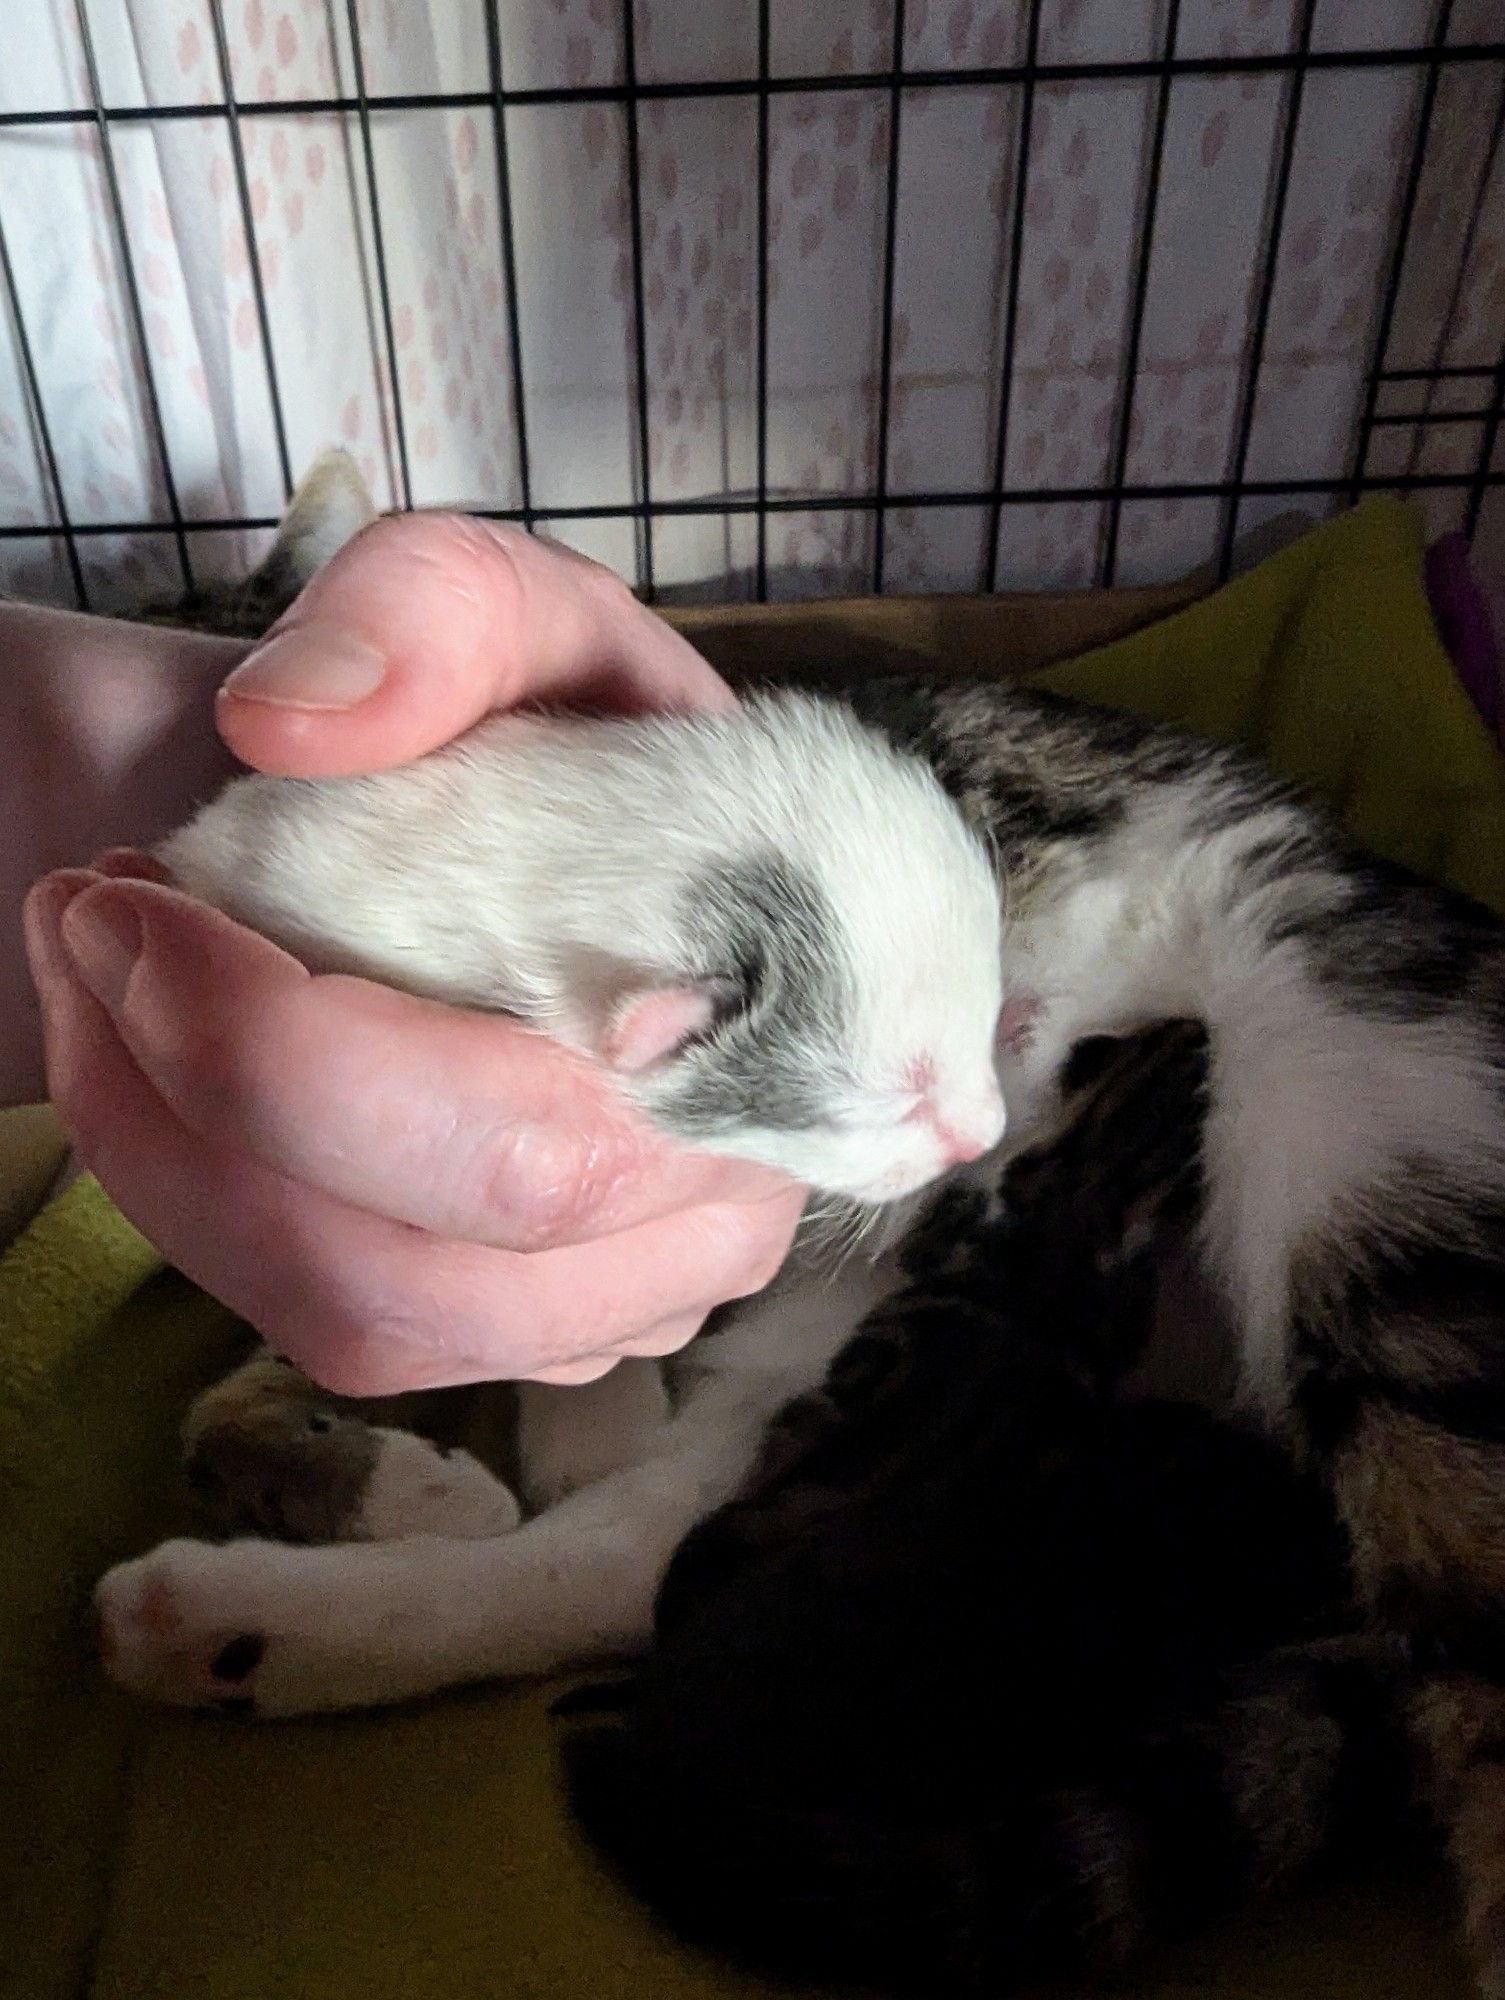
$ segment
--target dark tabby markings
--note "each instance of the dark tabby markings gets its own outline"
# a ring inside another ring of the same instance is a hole
[[[274,556],[244,582],[207,583],[175,598],[151,601],[132,615],[141,622],[230,637],[258,640],[292,603],[308,580],[289,560]]]
[[[1505,1022],[1505,943],[1497,917],[1471,900],[1418,878],[1399,866],[1373,857],[1344,855],[1341,906],[1335,906],[1331,896],[1306,919],[1298,909],[1271,930],[1273,939],[1299,938],[1306,945],[1314,971],[1356,1012],[1384,1019],[1424,1019],[1476,1005],[1497,1027]]]
[[[1434,1676],[1422,1684],[1411,1705],[1412,1736],[1426,1755],[1425,1779],[1433,1812],[1447,1832],[1449,1847],[1464,1894],[1464,1929],[1476,1963],[1496,1965],[1505,1946],[1505,1845],[1500,1836],[1505,1823],[1505,1763],[1499,1747],[1505,1740],[1505,1693],[1495,1681],[1465,1673]],[[1500,1984],[1486,1979],[1484,2000],[1499,2000]]]
[[[1362,1409],[1346,1442],[1334,1453],[1333,1478],[1340,1509],[1352,1526],[1356,1576],[1369,1601],[1396,1611],[1405,1599],[1405,1621],[1446,1622],[1448,1600],[1479,1604],[1505,1601],[1505,1448],[1460,1437],[1408,1411],[1374,1400]]]
[[[378,1453],[378,1441],[366,1423],[333,1410],[324,1391],[285,1363],[263,1352],[197,1400],[186,1425],[184,1459],[188,1482],[210,1523],[222,1533],[253,1533],[293,1543],[319,1543],[340,1539],[358,1519]]]
[[[1104,780],[1101,770],[1085,772],[1078,761],[1051,758],[1043,741],[1026,746],[1022,734],[1000,742],[996,718],[970,689],[951,689],[905,677],[866,682],[852,692],[852,703],[861,717],[884,732],[896,746],[926,761],[972,823],[984,827],[1001,846],[1081,839],[1105,834],[1122,820],[1127,805],[1122,788]],[[1047,696],[1018,694],[1027,718],[1043,723],[1054,714]]]

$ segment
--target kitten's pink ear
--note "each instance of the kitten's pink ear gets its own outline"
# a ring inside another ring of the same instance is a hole
[[[685,1043],[711,1026],[716,1014],[716,994],[711,987],[692,985],[645,990],[627,995],[617,1004],[607,1023],[601,1053],[610,1068],[636,1074],[650,1068],[677,1052]]]

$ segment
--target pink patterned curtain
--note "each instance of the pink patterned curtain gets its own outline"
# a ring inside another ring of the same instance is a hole
[[[110,138],[145,341],[137,345],[99,135],[91,104],[75,0],[7,0],[0,32],[0,111],[47,114],[0,128],[0,214],[71,519],[114,529],[79,540],[92,603],[124,603],[174,583],[171,509],[147,391],[149,368],[180,510],[192,522],[270,518],[284,498],[273,384],[294,475],[328,441],[352,450],[381,502],[529,509],[542,526],[631,574],[640,554],[632,520],[573,516],[640,498],[636,302],[628,169],[633,117],[621,95],[570,101],[567,93],[625,81],[622,0],[500,0],[497,56],[512,101],[504,114],[520,352],[513,354],[486,11],[481,0],[356,0],[386,300],[360,118],[318,103],[356,92],[346,0],[223,0],[230,80],[238,100],[264,106],[238,122],[270,343],[263,342],[216,36],[206,0],[87,0],[102,97],[112,111],[173,110],[111,121]],[[1120,431],[1157,79],[1152,71],[1040,83],[1032,92],[1010,395],[1001,412],[1023,87],[1018,79],[929,88],[930,74],[1023,63],[1027,0],[907,0],[897,169],[884,579],[888,589],[974,588],[989,575],[999,416],[1004,416],[1003,486],[1046,496],[996,510],[1000,584],[1088,585],[1098,573]],[[813,83],[769,98],[766,491],[799,506],[770,517],[765,560],[776,596],[870,588],[875,519],[830,501],[875,489],[892,101],[887,87],[819,88],[890,66],[893,0],[772,0],[770,73]],[[757,560],[754,517],[716,507],[756,496],[758,473],[758,94],[746,91],[642,101],[635,112],[651,500],[706,506],[652,521],[656,581],[711,596],[747,592]],[[1123,473],[1130,487],[1218,484],[1232,472],[1288,76],[1236,68],[1179,76],[1171,90]],[[1306,75],[1244,476],[1256,484],[1346,480],[1417,115],[1422,70],[1377,63],[1315,67]],[[1387,366],[1497,366],[1505,333],[1505,156],[1465,243],[1466,190],[1483,174],[1502,65],[1444,66]],[[759,65],[755,0],[636,0],[631,41],[638,82],[747,83]],[[1147,63],[1164,51],[1164,0],[1045,0],[1038,53],[1044,64]],[[1117,523],[1119,580],[1167,578],[1216,559],[1225,509],[1217,497],[1131,497]],[[0,526],[43,530],[54,516],[12,314],[0,297]],[[1177,56],[1259,58],[1291,49],[1301,0],[1183,0]],[[1431,33],[1433,0],[1320,0],[1313,50],[1415,50]],[[1478,423],[1379,426],[1371,471],[1469,472],[1480,448]],[[43,533],[0,539],[0,588],[70,599],[59,543]],[[1257,493],[1242,500],[1236,527],[1255,543],[1277,517],[1322,513],[1342,495]],[[186,536],[196,571],[234,570],[253,555],[259,532],[220,526]],[[1499,0],[1456,0],[1449,41],[1459,48],[1500,32]],[[1412,397],[1467,415],[1489,384],[1462,379]],[[1462,516],[1465,487],[1427,495],[1439,528]],[[1501,533],[1498,490],[1485,529]]]

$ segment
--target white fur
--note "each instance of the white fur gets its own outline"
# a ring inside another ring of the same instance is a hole
[[[361,1500],[360,1514],[350,1538],[380,1543],[415,1536],[467,1539],[499,1536],[516,1528],[522,1515],[513,1493],[469,1452],[457,1448],[444,1453],[415,1433],[384,1427],[372,1427],[378,1451]]]
[[[916,1117],[915,1069],[929,1068],[936,1118],[974,1152],[995,1145],[1004,1127],[992,1043],[1001,1000],[999,894],[986,854],[931,774],[838,707],[785,697],[728,714],[612,723],[494,717],[456,744],[408,767],[373,777],[312,782],[253,777],[238,781],[161,850],[182,886],[290,949],[314,970],[358,972],[415,993],[513,1014],[576,1048],[602,1054],[623,998],[680,985],[706,971],[690,890],[707,871],[769,855],[789,862],[821,888],[835,918],[836,934],[823,944],[852,994],[836,1057],[819,1044],[816,1079],[828,1114],[808,1130],[785,1130],[743,1119],[702,1144],[779,1168],[823,1191],[868,1200],[894,1200],[930,1180],[949,1163],[935,1124]],[[622,1080],[651,1112],[667,1065]]]
[[[672,1416],[664,1362],[628,1358],[594,1381],[574,1388],[525,1382],[517,1384],[517,1452],[523,1495],[531,1511],[542,1511],[572,1494],[650,1456]]]
[[[738,1490],[772,1415],[788,1398],[820,1381],[834,1356],[897,1279],[891,1266],[852,1262],[833,1280],[811,1273],[781,1282],[740,1312],[734,1325],[710,1345],[714,1360],[691,1360],[675,1415],[655,1429],[641,1460],[573,1493],[522,1527],[491,1539],[438,1539],[407,1533],[393,1541],[308,1548],[244,1539],[220,1547],[178,1539],[109,1572],[96,1593],[105,1657],[114,1677],[140,1695],[192,1707],[250,1693],[260,1715],[306,1713],[393,1701],[468,1680],[532,1674],[639,1651],[647,1644],[658,1586],[676,1548],[696,1522]],[[245,1634],[265,1642],[255,1670],[233,1685],[215,1677],[212,1664],[226,1645]]]
[[[1037,992],[1043,1006],[1034,1039],[1001,1070],[1013,1137],[1022,1141],[1052,1101],[1051,1081],[1077,1039],[1180,1016],[1204,1019],[1212,1037],[1213,1088],[1203,1148],[1208,1197],[1202,1232],[1215,1275],[1227,1289],[1240,1335],[1243,1392],[1266,1415],[1279,1417],[1288,1394],[1289,1273],[1303,1243],[1385,1213],[1403,1228],[1407,1171],[1435,1161],[1460,1192],[1497,1183],[1505,1171],[1505,1129],[1489,1055],[1460,1017],[1417,1021],[1363,1014],[1339,1002],[1312,977],[1299,945],[1268,942],[1260,902],[1233,895],[1240,856],[1298,823],[1293,807],[1276,806],[1213,837],[1190,837],[1187,823],[1203,803],[1195,785],[1169,790],[1138,810],[1101,850],[1075,855],[1061,879],[1039,884],[1006,927],[1004,950],[1010,985]]]
[[[377,515],[377,509],[353,459],[342,448],[332,447],[321,453],[300,482],[289,503],[267,561],[284,561],[297,579],[305,584]]]

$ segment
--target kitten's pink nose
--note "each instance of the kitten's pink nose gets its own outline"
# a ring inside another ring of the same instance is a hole
[[[988,1142],[966,1137],[953,1133],[945,1126],[937,1126],[937,1132],[942,1141],[943,1155],[947,1166],[964,1164],[982,1157],[989,1149]]]
[[[940,1146],[946,1167],[969,1163],[985,1155],[1001,1138],[1004,1127],[1004,1114],[1001,1102],[990,1111],[985,1121],[954,1122],[942,1114],[931,1095],[927,1093],[906,1116],[906,1122],[917,1122],[929,1127]]]

